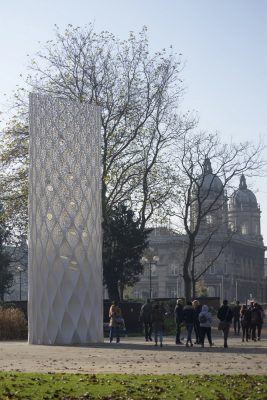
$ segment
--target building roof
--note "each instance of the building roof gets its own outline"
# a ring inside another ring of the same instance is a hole
[[[256,197],[254,193],[250,190],[247,187],[245,176],[242,173],[240,180],[239,188],[232,196],[230,202],[230,207],[241,208],[246,208],[248,207],[253,208],[257,208],[258,206]]]

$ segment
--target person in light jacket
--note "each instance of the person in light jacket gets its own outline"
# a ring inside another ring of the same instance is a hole
[[[199,314],[200,334],[200,342],[202,347],[204,347],[205,336],[207,335],[207,338],[210,346],[212,346],[213,345],[211,337],[211,329],[212,317],[210,313],[207,305],[203,305],[202,308],[201,312]]]

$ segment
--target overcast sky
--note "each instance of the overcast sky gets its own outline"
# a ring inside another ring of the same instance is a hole
[[[147,25],[151,49],[156,51],[171,44],[177,53],[182,53],[185,66],[183,74],[186,90],[183,107],[197,112],[200,119],[200,128],[211,132],[218,131],[225,141],[257,140],[261,136],[265,136],[267,131],[267,78],[267,1],[262,0],[128,0],[75,0],[0,0],[0,50],[1,54],[0,73],[0,108],[6,115],[6,100],[17,86],[23,84],[20,74],[25,74],[28,61],[27,53],[32,57],[40,47],[40,42],[54,38],[54,23],[64,30],[68,23],[81,26],[94,21],[96,31],[108,30],[122,39],[127,38],[129,31],[140,31],[143,25]],[[266,178],[247,180],[248,186],[254,190],[262,210],[262,232],[267,243],[267,195]]]

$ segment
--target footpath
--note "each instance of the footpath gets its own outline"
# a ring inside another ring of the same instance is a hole
[[[106,338],[104,343],[81,346],[52,346],[30,345],[26,342],[0,342],[0,371],[38,372],[91,373],[156,374],[250,374],[267,375],[267,335],[265,331],[261,341],[242,343],[240,336],[229,335],[229,349],[223,349],[223,339],[220,332],[214,332],[213,338],[214,346],[209,347],[207,343],[203,349],[198,345],[188,348],[183,345],[175,345],[173,337],[164,338],[164,344],[162,348],[154,346],[154,342],[145,342],[143,337],[122,337],[120,343],[109,343]]]

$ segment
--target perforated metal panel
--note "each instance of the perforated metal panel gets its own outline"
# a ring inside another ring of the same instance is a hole
[[[34,94],[30,94],[30,165],[29,190],[29,342],[37,344],[63,344],[97,342],[103,341],[103,315],[102,255],[100,164],[100,110],[97,106]]]

